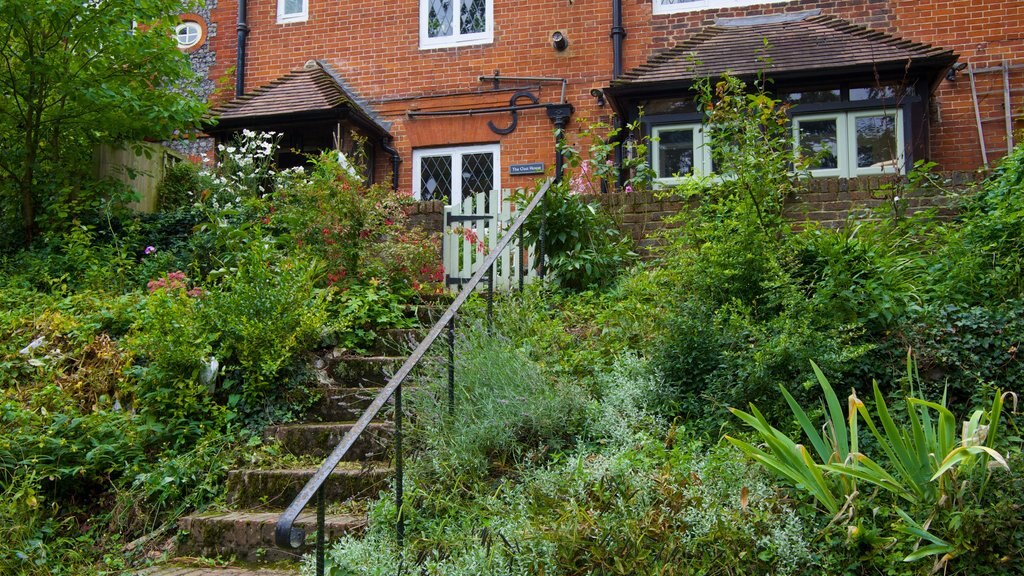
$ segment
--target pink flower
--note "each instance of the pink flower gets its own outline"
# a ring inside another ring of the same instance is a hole
[[[633,191],[633,190],[632,186],[627,184],[625,188],[625,192],[628,193],[632,193]]]
[[[147,246],[144,250],[145,255],[149,255],[157,251],[157,249],[153,246]]]

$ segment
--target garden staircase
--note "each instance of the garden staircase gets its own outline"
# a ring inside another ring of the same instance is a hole
[[[402,364],[409,347],[422,334],[417,330],[388,330],[378,338],[379,343],[365,355],[356,356],[339,349],[331,349],[317,353],[311,362],[318,381],[316,392],[319,398],[302,422],[267,427],[263,436],[278,443],[285,466],[273,469],[239,469],[228,472],[227,510],[191,515],[179,519],[179,539],[174,562],[141,572],[147,576],[274,576],[294,574],[307,545],[291,551],[274,545],[274,525],[281,513],[314,473],[318,464],[335,446],[378,393],[390,374]],[[365,526],[365,504],[383,490],[393,475],[389,451],[393,427],[390,414],[381,414],[381,421],[372,423],[347,456],[346,461],[333,472],[325,487],[328,505],[324,528],[328,541],[346,534],[361,532]],[[299,518],[298,524],[309,534],[316,532],[316,513],[312,510]]]

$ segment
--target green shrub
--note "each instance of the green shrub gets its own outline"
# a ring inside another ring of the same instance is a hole
[[[198,200],[205,187],[205,182],[201,176],[199,167],[191,162],[184,161],[175,163],[167,169],[157,188],[158,205],[160,212],[174,211],[190,205]]]
[[[530,361],[503,339],[490,337],[480,328],[463,328],[457,344],[455,403],[453,415],[449,416],[447,379],[439,379],[431,383],[428,393],[413,399],[413,405],[417,413],[418,439],[426,455],[418,460],[423,481],[436,477],[436,482],[448,482],[456,478],[480,480],[497,471],[514,467],[535,452],[552,450],[568,445],[584,424],[585,393],[572,383],[549,381],[537,365]],[[431,373],[447,375],[442,365]]]
[[[575,181],[566,177],[562,182],[553,184],[538,207],[523,226],[525,241],[529,244],[539,244],[542,225],[544,230],[544,252],[547,270],[561,288],[573,291],[604,288],[610,285],[621,271],[637,257],[631,250],[631,239],[620,233],[615,223],[597,202],[591,202],[573,186]],[[520,208],[525,206],[529,198],[519,199]]]

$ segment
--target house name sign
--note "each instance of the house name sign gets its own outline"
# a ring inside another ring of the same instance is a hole
[[[545,164],[542,162],[534,162],[536,163],[518,164],[509,165],[509,174],[514,176],[517,175],[543,174],[545,170]]]

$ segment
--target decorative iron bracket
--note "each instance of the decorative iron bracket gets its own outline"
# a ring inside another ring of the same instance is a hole
[[[531,103],[535,105],[539,104],[539,98],[535,95],[528,91],[522,90],[514,93],[509,102],[511,118],[511,122],[506,128],[499,128],[492,121],[488,121],[488,127],[495,133],[501,135],[508,135],[516,130],[518,123],[518,114],[517,103],[519,99],[524,98],[528,99]]]

